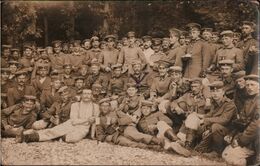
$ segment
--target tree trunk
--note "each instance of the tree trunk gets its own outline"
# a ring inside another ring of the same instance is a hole
[[[44,21],[44,43],[45,47],[47,47],[49,43],[47,42],[49,42],[48,39],[48,21],[46,16],[45,15],[43,19]]]

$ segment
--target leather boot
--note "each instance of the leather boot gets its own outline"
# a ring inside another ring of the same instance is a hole
[[[26,135],[23,136],[24,142],[28,143],[31,142],[39,142],[39,134],[36,132],[34,132],[34,133]]]
[[[166,132],[164,134],[164,136],[170,140],[170,141],[174,142],[178,140],[178,138],[175,133],[174,133],[172,129],[170,129],[166,130]]]
[[[15,140],[15,143],[22,143],[23,141],[23,134],[24,128],[22,127],[18,129],[17,132]]]

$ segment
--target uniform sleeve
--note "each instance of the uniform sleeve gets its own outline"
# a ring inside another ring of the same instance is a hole
[[[9,107],[14,105],[15,103],[14,94],[13,93],[13,89],[11,88],[10,87],[7,91],[7,99],[8,105]]]
[[[118,58],[118,62],[116,63],[121,64],[125,63],[124,62],[124,57],[125,59],[124,55],[125,56],[124,50],[125,51],[123,47],[119,54]]]
[[[225,125],[229,123],[232,119],[233,118],[236,111],[236,108],[233,102],[229,102],[231,103],[227,103],[226,106],[223,107],[224,110],[221,116],[215,117],[213,117],[205,118],[205,121],[207,121],[211,123],[211,124],[216,123],[223,125]]]
[[[141,61],[145,64],[147,64],[147,61],[143,52],[139,47],[137,51],[138,53],[138,55]]]
[[[182,48],[178,48],[178,50],[176,56],[175,65],[173,66],[178,66],[183,67],[182,58],[183,55],[185,55],[185,50]]]
[[[173,124],[171,119],[166,116],[161,112],[158,112],[158,117],[160,121],[164,121],[165,122],[170,126],[174,125]]]
[[[255,120],[251,122],[244,131],[238,138],[238,141],[239,145],[244,146],[246,146],[251,143],[255,140],[256,140],[257,137],[259,133],[258,132],[260,128],[260,122],[259,120]]]
[[[52,104],[53,105],[49,108],[51,109],[47,109],[49,110],[44,112],[42,114],[44,120],[48,120],[52,117],[51,116],[55,115],[56,109],[56,103]]]
[[[238,71],[243,70],[245,65],[244,62],[243,51],[240,49],[236,48],[237,52],[236,50],[236,55],[234,67],[234,71]]]
[[[84,53],[83,64],[90,65],[91,59],[89,53],[87,51]]]
[[[203,42],[202,49],[202,61],[203,59],[202,68],[203,70],[207,69],[210,65],[211,58],[211,54],[210,49],[207,43]]]
[[[96,125],[96,137],[98,141],[104,142],[105,138],[106,138],[105,129],[100,125]]]

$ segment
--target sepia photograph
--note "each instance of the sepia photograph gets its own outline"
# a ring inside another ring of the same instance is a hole
[[[13,1],[1,1],[1,144],[1,165],[196,165],[219,166],[231,165],[240,166],[260,166],[259,74],[259,40],[260,0],[193,0],[117,1],[81,1],[15,0]]]

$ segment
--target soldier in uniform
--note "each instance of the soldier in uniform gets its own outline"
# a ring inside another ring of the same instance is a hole
[[[169,51],[169,53],[167,57],[168,61],[172,63],[173,64],[175,65],[173,66],[178,66],[182,67],[183,66],[181,58],[185,53],[185,48],[184,50],[181,46],[180,48],[179,40],[180,34],[180,30],[179,30],[175,28],[172,28],[169,30],[170,34],[170,38],[172,47],[171,48]]]
[[[72,87],[74,84],[74,79],[72,75],[72,64],[70,63],[66,63],[62,66],[64,67],[62,77],[64,84],[70,87]]]
[[[84,39],[82,43],[82,46],[85,50],[85,52],[89,51],[91,48],[91,40],[89,39]]]
[[[11,49],[12,46],[10,45],[2,45],[2,49],[1,62],[1,67],[3,68],[8,67],[8,63],[11,53],[10,49]]]
[[[201,118],[200,123],[196,124],[200,126],[201,126],[199,130],[201,131],[202,135],[202,140],[199,144],[195,149],[198,151],[206,153],[207,156],[221,155],[221,154],[225,147],[224,141],[224,137],[230,132],[230,128],[231,122],[234,117],[237,110],[235,105],[233,101],[225,97],[224,83],[221,81],[215,81],[209,85],[212,97],[211,107],[209,112],[205,115],[197,115]]]
[[[142,38],[144,43],[143,44],[143,52],[147,62],[149,63],[151,55],[155,54],[154,53],[154,50],[151,48],[152,44],[152,37],[147,35],[148,36],[143,36]]]
[[[234,100],[236,106],[238,110],[241,110],[244,105],[245,98],[247,97],[247,94],[245,86],[245,81],[244,77],[245,75],[245,71],[240,71],[235,73],[234,72],[233,76],[235,83]]]
[[[166,37],[165,36],[162,40],[162,44],[161,48],[163,53],[166,55],[168,55],[170,48],[171,43],[170,38]]]
[[[41,120],[39,120],[34,123],[33,122],[32,128],[36,130],[40,130],[45,128],[48,127],[53,127],[65,122],[66,121],[70,118],[70,111],[72,102],[71,97],[71,95],[69,87],[65,86],[62,86],[58,91],[58,92],[60,96],[60,100],[55,101],[49,109],[43,112],[41,112]]]
[[[241,49],[235,47],[232,41],[234,33],[232,31],[228,30],[227,31],[223,31],[221,34],[222,37],[223,47],[221,48],[216,52],[215,59],[213,60],[213,64],[211,65],[209,70],[219,69],[219,61],[228,59],[234,61],[234,72],[239,71],[244,69],[244,65],[243,53]]]
[[[49,89],[51,84],[51,79],[48,75],[50,66],[48,65],[50,64],[38,64],[37,67],[36,71],[38,75],[34,78],[31,79],[31,85],[35,88],[36,92],[37,99],[38,98],[39,98],[42,93],[43,90],[45,89]]]
[[[10,59],[12,60],[19,61],[20,57],[21,59],[20,50],[17,48],[12,48],[11,50],[11,54]]]
[[[11,86],[15,85],[16,81],[15,77],[15,73],[17,72],[20,67],[20,65],[18,61],[9,60],[11,61],[8,62],[9,66],[8,67],[10,71],[8,81],[9,79],[10,85]]]
[[[28,68],[33,66],[34,64],[33,52],[33,48],[29,45],[24,45],[23,56],[19,61],[19,62],[23,67]]]
[[[151,68],[152,66],[152,69],[156,68],[155,62],[156,62],[162,59],[165,59],[166,56],[165,53],[162,52],[161,48],[162,40],[159,38],[153,38],[152,42],[153,41],[152,47],[154,51],[154,54],[152,54],[148,62],[150,66]]]
[[[10,69],[8,68],[1,68],[1,109],[7,108],[8,104],[7,106],[7,91],[9,87],[10,89],[11,83],[8,78],[10,73]]]
[[[42,109],[41,107],[42,112],[43,112],[50,108],[54,102],[59,100],[60,98],[60,94],[58,92],[62,85],[62,80],[61,76],[56,75],[52,75],[51,78],[50,88],[48,89],[43,89],[43,90],[40,97],[40,102]]]
[[[186,26],[189,28],[189,32],[191,36],[191,41],[187,46],[186,53],[183,57],[183,60],[187,62],[184,73],[184,77],[188,78],[192,78],[202,76],[200,77],[204,76],[204,74],[205,70],[210,66],[206,66],[209,64],[208,62],[210,58],[210,55],[209,50],[207,47],[207,46],[200,37],[200,31],[201,27],[199,24],[195,23],[191,23]]]
[[[82,64],[83,64],[84,59],[86,58],[82,50],[81,51],[80,43],[80,39],[79,41],[75,41],[77,42],[73,48],[74,50],[71,54],[67,55],[69,58],[69,62],[71,63],[73,71],[78,71],[79,66]]]
[[[93,36],[91,39],[91,43],[92,47],[88,52],[89,58],[90,56],[90,61],[94,60],[92,59],[96,59],[98,60],[100,56],[101,50],[99,47],[100,44],[99,39],[97,36]]]
[[[26,85],[27,80],[29,79],[28,76],[28,70],[24,69],[20,70],[15,73],[15,77],[17,82],[17,86],[14,86],[8,89],[7,92],[7,97],[8,105],[9,107],[13,105],[18,104],[22,99],[24,95],[36,95],[36,91],[33,86],[29,85]]]
[[[237,46],[237,45],[241,40],[241,33],[235,32],[234,33],[233,42],[234,46],[238,47]]]
[[[127,46],[123,47],[119,54],[118,62],[119,64],[123,64],[123,68],[129,69],[128,70],[129,73],[133,72],[132,71],[130,64],[131,65],[133,61],[139,60],[144,64],[146,64],[147,63],[143,52],[142,52],[141,48],[137,47],[136,48],[135,42],[136,38],[135,37],[135,33],[133,32],[128,32],[128,36],[129,46]]]
[[[53,46],[54,53],[50,55],[49,55],[51,63],[51,66],[53,70],[57,70],[59,74],[63,72],[63,65],[70,60],[67,58],[69,57],[65,58],[65,54],[61,52],[62,48],[61,47],[61,41],[57,40],[56,40],[52,42]]]
[[[226,139],[232,141],[233,148],[234,147],[238,147],[236,146],[245,147],[254,150],[255,154],[253,158],[247,158],[252,160],[247,164],[253,164],[259,162],[259,123],[259,107],[258,103],[259,99],[259,76],[257,75],[248,75],[244,77],[246,81],[246,90],[248,95],[245,99],[243,107],[239,110],[238,111],[237,116],[233,121],[232,125],[235,127],[236,131],[233,137],[235,138],[231,139]]]
[[[142,66],[141,61],[134,61],[132,64],[133,71],[134,72],[129,75],[128,80],[127,82],[130,83],[135,84],[138,90],[138,93],[144,97],[145,99],[149,98],[150,94],[150,88],[152,83],[152,79],[149,74],[149,73],[143,70],[142,71]]]
[[[107,42],[107,48],[101,51],[99,58],[99,61],[101,65],[101,70],[105,71],[106,72],[110,72],[111,70],[111,66],[117,63],[118,58],[119,54],[119,52],[116,48],[115,50],[115,36],[113,35],[107,35],[105,38],[105,39]]]
[[[32,125],[36,120],[37,116],[35,109],[36,96],[26,95],[25,95],[21,101],[15,105],[9,107],[1,111],[1,120],[2,118],[1,124],[2,128],[1,129],[1,133],[2,137],[14,137],[24,131],[22,130],[25,129],[31,129]],[[19,142],[19,138],[17,136],[16,142]]]
[[[101,84],[97,83],[94,83],[91,88],[92,92],[93,100],[94,103],[98,103],[101,99],[103,99],[105,95],[102,91],[102,87],[103,88]]]
[[[258,63],[258,58],[259,48],[257,48],[257,40],[252,37],[252,33],[255,32],[256,28],[256,25],[252,22],[247,21],[243,21],[242,28],[242,40],[237,45],[237,47],[243,50],[244,60],[245,64],[245,68],[246,74],[257,74],[258,72],[258,67],[257,69]]]
[[[72,87],[72,91],[71,94],[72,92],[71,96],[73,97],[73,101],[80,101],[80,97],[83,89],[84,89],[85,85],[85,81],[84,83],[85,78],[82,76],[76,76],[78,77],[74,77],[74,81],[75,81],[74,87]]]

